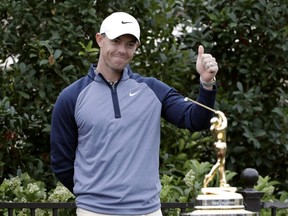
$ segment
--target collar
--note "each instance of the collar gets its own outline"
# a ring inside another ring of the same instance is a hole
[[[102,77],[104,76],[98,76],[102,73],[96,70],[97,66],[97,64],[91,64],[90,68],[88,72],[88,76],[92,79],[96,81],[102,80],[103,79]],[[127,65],[123,70],[122,76],[118,82],[126,80],[130,78],[133,72],[132,71],[129,65]],[[107,81],[109,82],[108,79]]]

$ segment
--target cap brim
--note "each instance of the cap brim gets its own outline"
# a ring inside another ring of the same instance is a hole
[[[138,33],[135,31],[131,31],[131,28],[123,28],[119,30],[116,29],[111,31],[109,31],[105,32],[106,36],[111,40],[112,40],[123,35],[127,34],[132,35],[140,42],[140,33]]]

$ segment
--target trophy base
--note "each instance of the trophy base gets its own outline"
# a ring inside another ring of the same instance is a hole
[[[216,188],[203,188],[202,191],[203,195],[198,195],[195,204],[195,209],[205,209],[203,210],[210,209],[244,209],[243,198],[241,194],[237,193],[235,193],[236,189],[237,188],[218,188],[214,187]]]
[[[220,195],[228,193],[230,194],[233,193],[235,194],[237,190],[237,188],[236,187],[232,187],[228,186],[230,187],[210,187],[202,188],[201,191],[203,194],[211,194]]]
[[[197,196],[195,203],[195,211],[188,213],[181,213],[182,216],[188,215],[201,216],[208,216],[206,215],[215,216],[254,216],[258,213],[248,211],[244,209],[243,197],[240,193],[236,193],[237,188],[231,187],[212,187],[210,188],[202,188],[202,194]]]

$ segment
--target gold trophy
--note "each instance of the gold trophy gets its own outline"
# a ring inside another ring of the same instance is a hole
[[[219,215],[223,216],[227,215],[232,216],[251,216],[257,215],[257,213],[248,211],[244,209],[243,197],[240,193],[236,193],[237,189],[238,188],[232,187],[228,184],[226,180],[225,169],[225,159],[227,146],[226,141],[226,131],[228,124],[227,119],[223,112],[215,110],[189,98],[185,98],[185,101],[190,101],[209,110],[213,112],[216,116],[211,119],[210,124],[211,122],[210,130],[214,139],[214,146],[216,151],[217,159],[215,164],[210,171],[205,177],[203,183],[202,194],[198,195],[195,202],[195,211],[188,213],[183,213],[180,215],[193,215],[198,216],[202,215],[219,216]],[[218,172],[219,176],[219,187],[208,187],[208,185],[215,177]]]

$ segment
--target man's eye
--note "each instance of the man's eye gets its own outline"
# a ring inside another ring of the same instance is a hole
[[[128,45],[130,48],[134,47],[135,43],[128,43]]]
[[[116,39],[115,39],[112,41],[116,44],[119,44],[120,42],[120,40]]]

